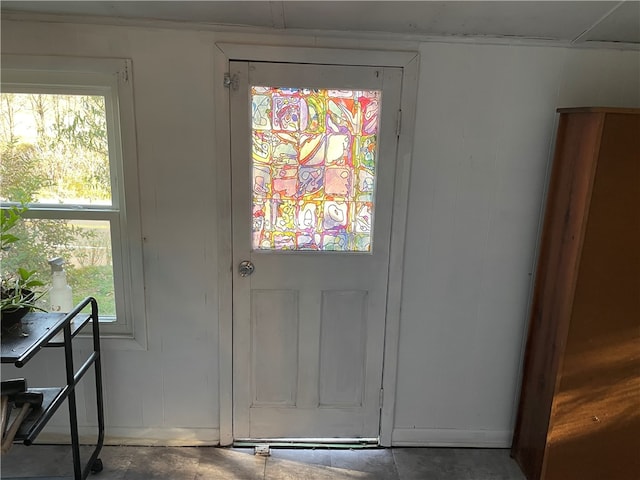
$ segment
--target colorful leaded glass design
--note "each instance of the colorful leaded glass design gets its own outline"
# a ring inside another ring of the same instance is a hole
[[[252,176],[253,250],[309,250],[370,252],[372,238],[380,104],[381,91],[287,88],[252,86],[251,91],[252,153]]]

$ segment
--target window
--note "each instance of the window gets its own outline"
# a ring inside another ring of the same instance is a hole
[[[13,249],[3,253],[3,272],[20,267],[36,270],[43,281],[49,281],[51,277],[48,259],[60,256],[65,260],[68,280],[73,289],[75,304],[88,295],[98,300],[103,331],[108,334],[132,334],[144,317],[141,242],[137,182],[130,61],[126,60],[3,56],[0,138],[2,186],[0,192],[3,208],[24,202],[29,208],[17,234],[21,238]]]
[[[379,107],[381,92],[377,90],[340,90],[251,86],[253,226],[252,247],[256,250],[309,250],[371,252]]]

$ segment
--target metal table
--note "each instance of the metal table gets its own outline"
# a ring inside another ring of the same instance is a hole
[[[66,384],[56,388],[29,388],[28,392],[41,392],[44,396],[42,407],[31,412],[22,424],[14,440],[28,446],[32,444],[46,424],[64,401],[68,401],[73,461],[74,480],[85,480],[90,473],[100,472],[103,468],[102,462],[99,456],[104,440],[104,418],[98,307],[96,300],[92,297],[87,297],[69,313],[29,313],[23,318],[21,327],[3,330],[1,341],[1,363],[12,363],[20,369],[44,347],[63,347],[65,358]],[[94,367],[98,429],[98,437],[95,448],[85,465],[81,465],[75,388],[92,365]],[[73,339],[82,328],[90,322],[92,326],[93,350],[78,369],[74,369],[73,352]],[[89,314],[81,312],[90,304],[91,310]]]

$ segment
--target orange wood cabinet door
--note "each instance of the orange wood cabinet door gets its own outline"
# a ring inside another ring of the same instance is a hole
[[[537,270],[524,365],[523,382],[512,453],[529,480],[586,480],[595,479],[634,480],[640,477],[640,109],[585,108],[560,110],[560,119]]]

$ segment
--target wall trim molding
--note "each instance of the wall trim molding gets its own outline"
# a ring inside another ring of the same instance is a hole
[[[222,74],[228,71],[230,60],[278,62],[285,61],[303,63],[341,65],[399,67],[403,69],[401,100],[402,130],[397,142],[395,180],[389,258],[384,354],[382,377],[383,401],[380,423],[380,445],[391,446],[391,434],[394,423],[403,270],[409,183],[414,135],[419,67],[419,55],[418,51],[298,47],[275,47],[271,45],[258,45],[218,42],[214,51],[214,62],[217,78],[222,79]],[[233,274],[231,208],[231,186],[229,112],[227,108],[216,108],[216,125],[218,197],[218,259],[221,266],[218,270],[219,363],[220,439],[222,446],[233,443],[233,310],[232,294]],[[216,105],[229,105],[229,93],[221,81],[213,85]]]
[[[409,428],[397,428],[393,430],[392,439],[392,446],[448,447],[469,447],[492,448],[510,448],[512,439],[512,431],[508,430],[473,430],[451,429]]]
[[[216,428],[202,428],[140,427],[106,427],[104,445],[127,446],[218,446],[220,442],[220,431]],[[69,426],[50,426],[38,436],[38,443],[63,444],[70,444]],[[79,426],[80,442],[93,445],[95,442],[97,427]]]
[[[408,34],[388,32],[367,32],[332,30],[276,29],[275,28],[175,21],[151,19],[136,19],[101,16],[57,14],[42,14],[26,12],[2,12],[2,21],[58,23],[151,28],[248,35],[276,35],[282,37],[313,37],[317,39],[344,39],[405,42],[468,43],[486,45],[505,45],[559,47],[577,49],[591,49],[640,50],[640,44],[623,42],[583,41],[526,37],[479,35],[442,35]]]

